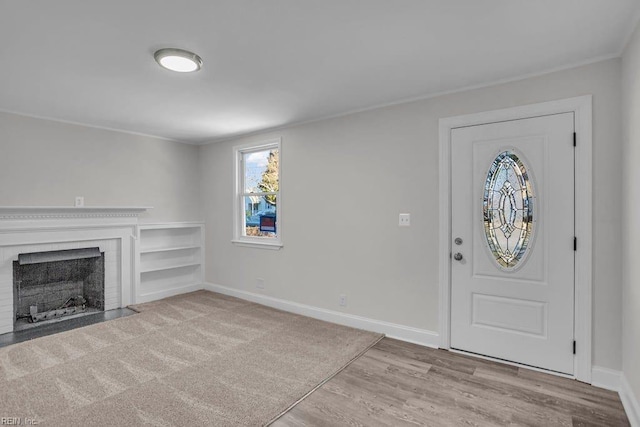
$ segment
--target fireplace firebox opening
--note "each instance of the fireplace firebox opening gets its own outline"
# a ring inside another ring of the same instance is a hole
[[[104,254],[98,247],[20,254],[17,261],[13,261],[14,299],[14,331],[16,331],[67,318],[104,311],[104,283],[105,279]]]

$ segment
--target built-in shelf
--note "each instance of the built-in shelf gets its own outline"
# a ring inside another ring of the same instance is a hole
[[[190,245],[192,246],[179,246],[175,247],[159,248],[140,250],[141,254],[151,253],[164,252],[178,251],[187,250],[194,250],[199,249],[202,247],[200,246],[196,246]]]
[[[136,297],[136,303],[146,302],[197,289],[203,284],[203,275],[204,247],[203,243],[204,227],[203,223],[164,223],[162,224],[148,224],[140,225],[140,241],[138,257],[139,265],[139,284]]]
[[[141,270],[141,274],[158,271],[168,270],[189,267],[193,267],[198,266],[198,267],[202,264],[199,262],[195,262],[193,263],[188,263],[172,265],[168,265],[159,267],[155,267],[144,269]]]

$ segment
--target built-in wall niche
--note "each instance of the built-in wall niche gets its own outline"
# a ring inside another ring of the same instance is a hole
[[[173,295],[193,291],[201,288],[203,281],[203,266],[204,254],[203,235],[204,225],[200,223],[164,223],[162,224],[146,224],[140,226],[140,236],[139,265],[140,277],[137,289],[136,302],[140,303],[159,299]]]

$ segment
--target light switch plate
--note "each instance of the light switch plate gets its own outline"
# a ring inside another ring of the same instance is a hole
[[[345,294],[341,294],[339,297],[339,305],[345,307],[347,306],[347,296]]]

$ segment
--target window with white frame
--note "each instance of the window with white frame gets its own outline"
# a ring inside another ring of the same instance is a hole
[[[234,155],[236,163],[235,208],[235,221],[234,242],[278,247],[282,245],[281,241],[280,172],[280,158],[281,148],[280,139],[259,144],[243,146],[234,148]]]

